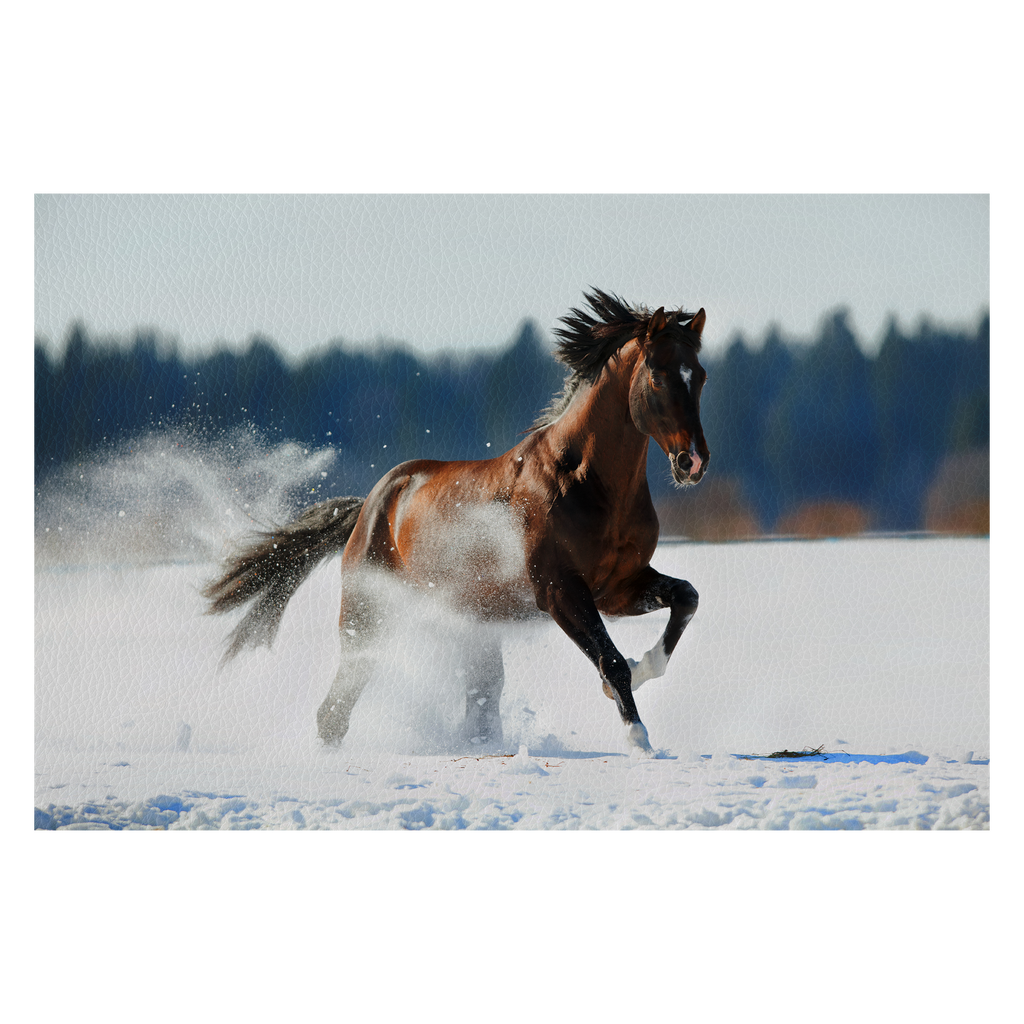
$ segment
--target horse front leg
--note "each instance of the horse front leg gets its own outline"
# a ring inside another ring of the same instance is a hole
[[[627,733],[628,743],[645,753],[653,753],[646,728],[640,719],[632,692],[632,673],[626,658],[619,652],[607,631],[588,585],[577,575],[568,575],[560,579],[556,578],[538,590],[538,606],[547,612],[572,641],[576,644],[598,669],[605,694],[614,700]]]
[[[628,663],[631,670],[631,689],[635,691],[646,681],[663,676],[673,652],[698,607],[698,594],[689,582],[669,577],[647,567],[635,584],[633,602],[624,610],[627,615],[645,614],[663,607],[670,607],[670,617],[663,634],[655,645],[638,662],[628,659]]]

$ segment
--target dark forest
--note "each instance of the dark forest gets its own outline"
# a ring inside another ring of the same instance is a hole
[[[738,335],[720,354],[702,357],[709,376],[702,400],[702,420],[713,460],[706,480],[697,488],[674,491],[660,451],[652,450],[648,476],[664,534],[721,540],[767,533],[824,536],[874,531],[988,533],[989,316],[983,316],[975,329],[951,330],[922,320],[911,335],[891,321],[876,357],[866,357],[842,310],[825,317],[814,340],[797,344],[774,330],[755,347]],[[461,359],[417,357],[401,347],[357,350],[338,342],[296,361],[284,359],[272,341],[255,336],[241,354],[224,349],[191,361],[181,357],[172,341],[140,331],[130,342],[90,337],[82,324],[72,327],[56,360],[37,341],[35,355],[35,465],[37,488],[54,472],[156,430],[175,428],[212,438],[247,427],[272,444],[288,439],[339,453],[322,493],[365,494],[386,469],[409,458],[483,458],[510,449],[561,386],[565,374],[532,322],[526,321],[504,351]]]

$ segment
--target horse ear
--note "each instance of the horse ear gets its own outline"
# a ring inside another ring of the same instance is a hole
[[[699,339],[702,334],[704,328],[706,316],[703,306],[694,316],[688,326],[689,330],[696,332]]]
[[[664,307],[660,307],[651,317],[649,322],[646,336],[648,341],[656,334],[664,330],[667,326],[667,316],[666,318]]]

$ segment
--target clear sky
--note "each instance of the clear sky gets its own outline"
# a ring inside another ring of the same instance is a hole
[[[422,353],[502,345],[528,316],[546,333],[591,284],[617,293],[633,303],[707,309],[706,346],[713,351],[739,331],[758,342],[771,322],[796,339],[810,336],[823,314],[839,305],[849,306],[855,330],[870,350],[891,312],[910,328],[923,313],[940,322],[973,325],[989,297],[989,201],[985,195],[40,195],[36,201],[36,332],[58,349],[72,320],[81,319],[92,334],[130,336],[140,325],[176,337],[187,355],[222,344],[238,347],[258,332],[294,355],[339,338],[357,344],[383,339],[402,341]]]

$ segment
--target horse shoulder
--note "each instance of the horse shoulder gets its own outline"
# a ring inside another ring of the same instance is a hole
[[[619,504],[594,480],[580,479],[567,486],[536,487],[524,503],[536,509],[537,514],[528,518],[525,536],[527,563],[540,606],[544,608],[544,589],[567,574],[578,576],[587,584],[595,598],[611,598],[649,564],[657,544],[659,527],[655,510],[646,489],[631,502]]]

